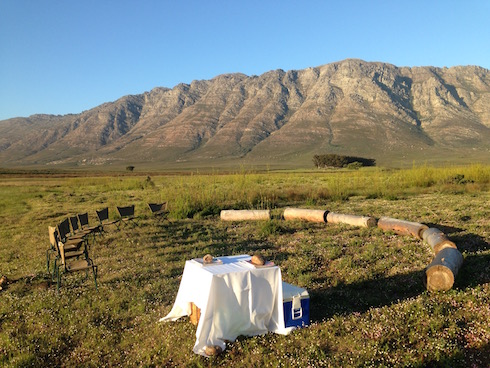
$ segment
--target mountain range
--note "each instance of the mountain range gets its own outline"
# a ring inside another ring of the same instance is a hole
[[[385,63],[348,59],[343,61],[300,70],[274,70],[258,76],[238,73],[220,75],[210,80],[199,80],[169,88],[159,87],[139,95],[129,95],[78,114],[58,115],[37,115],[0,121],[0,167],[42,167],[48,165],[61,168],[102,167],[122,168],[128,165],[150,168],[226,167],[245,164],[259,166],[313,168],[312,157],[316,154],[336,153],[371,158],[384,165],[410,165],[414,162],[490,162],[490,70],[476,66],[460,66],[448,68],[428,67],[399,67]]]

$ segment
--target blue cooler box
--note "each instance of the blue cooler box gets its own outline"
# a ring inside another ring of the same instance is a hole
[[[284,317],[285,327],[301,327],[308,326],[310,323],[309,309],[310,301],[308,292],[304,289],[284,282],[282,283],[283,291],[283,301]]]

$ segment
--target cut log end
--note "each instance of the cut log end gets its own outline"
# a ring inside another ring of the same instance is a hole
[[[449,290],[453,287],[454,281],[454,276],[451,270],[444,266],[438,265],[432,267],[426,271],[426,286],[427,290],[432,292],[437,291],[445,291]]]
[[[453,286],[455,278],[457,275],[459,270],[463,263],[463,256],[456,248],[445,248],[438,252],[431,263],[427,267],[425,273],[425,283],[428,291],[445,291],[451,289]]]

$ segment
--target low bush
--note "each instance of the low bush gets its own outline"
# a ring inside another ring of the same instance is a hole
[[[315,155],[313,158],[314,165],[318,168],[330,168],[328,167],[337,168],[341,168],[348,167],[348,165],[352,165],[349,168],[353,169],[362,167],[363,166],[375,166],[375,160],[373,159],[359,157],[349,156],[345,156],[334,154],[324,154],[322,155]]]

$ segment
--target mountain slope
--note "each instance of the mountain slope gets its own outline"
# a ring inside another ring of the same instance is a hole
[[[350,59],[339,62],[297,71],[272,70],[260,76],[237,74],[220,75],[210,80],[178,85],[172,89],[158,88],[140,95],[126,96],[81,113],[62,116],[41,115],[0,121],[0,166],[13,166],[56,164],[68,166],[104,164],[123,165],[130,163],[198,165],[203,164],[210,166],[222,163],[289,164],[310,166],[313,154],[330,152],[373,157],[381,162],[440,157],[441,161],[453,156],[490,157],[490,76],[488,70],[474,66],[446,68],[424,67],[398,67],[384,63],[374,63]]]

